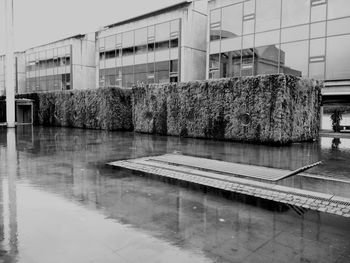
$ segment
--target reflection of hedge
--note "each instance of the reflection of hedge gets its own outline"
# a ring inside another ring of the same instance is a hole
[[[0,123],[5,123],[6,121],[6,106],[5,97],[0,96]]]
[[[321,83],[286,75],[266,75],[263,76],[188,82],[188,83],[142,86],[133,89],[133,119],[135,130],[139,132],[165,134],[191,137],[224,139],[242,141],[281,144],[315,139],[318,135],[319,127],[319,113],[321,97],[320,89]],[[244,125],[243,120],[249,120],[248,125]]]
[[[27,94],[19,96],[22,98],[27,98],[35,100],[35,117],[34,115],[35,124],[50,126],[58,126],[84,128],[115,130],[132,130],[131,91],[113,88],[108,89],[84,90],[63,91]]]

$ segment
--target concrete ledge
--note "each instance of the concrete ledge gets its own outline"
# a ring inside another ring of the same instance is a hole
[[[113,162],[108,165],[110,165],[131,170],[165,177],[201,185],[228,191],[270,200],[303,208],[332,214],[350,218],[350,199],[331,195],[299,189],[260,182],[242,178],[232,177],[228,180],[224,178],[220,177],[213,173],[204,172],[200,171],[196,174],[183,171],[169,169],[151,166],[144,163],[139,163],[133,160],[124,160],[122,161]],[[144,160],[146,159],[144,158],[134,160]]]

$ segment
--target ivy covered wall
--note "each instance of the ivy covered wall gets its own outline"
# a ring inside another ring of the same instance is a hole
[[[317,138],[319,132],[321,96],[321,82],[302,79],[289,75],[277,74],[272,75],[203,81],[197,81],[175,84],[166,84],[134,87],[132,99],[133,107],[133,123],[135,131],[139,132],[200,138],[209,138],[275,144],[284,144],[295,142],[312,140]]]
[[[116,88],[102,89],[92,90],[79,90],[37,93],[20,95],[19,98],[26,98],[34,100],[34,123],[39,125],[50,126],[58,126],[82,128],[113,130],[121,130],[132,131],[131,91]]]

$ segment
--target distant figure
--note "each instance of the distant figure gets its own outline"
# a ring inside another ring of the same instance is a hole
[[[332,141],[332,147],[331,145],[332,150],[339,150],[339,146],[341,143],[340,138],[334,138]]]

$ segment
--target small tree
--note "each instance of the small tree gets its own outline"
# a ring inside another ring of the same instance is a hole
[[[330,118],[331,116],[332,123],[332,127],[334,132],[340,132],[340,122],[342,119],[342,113],[339,109],[335,109],[331,115]]]

